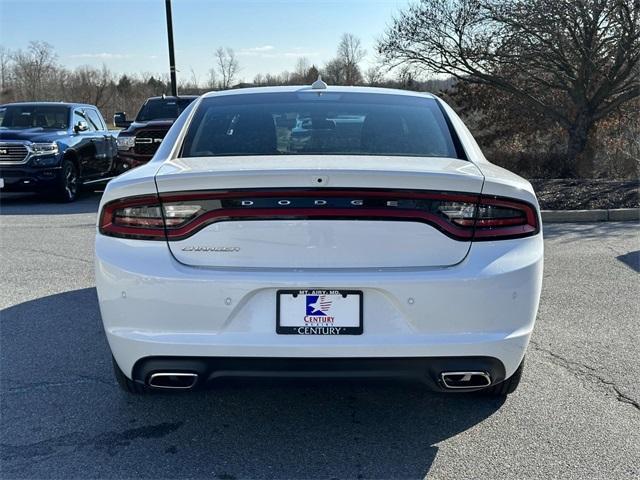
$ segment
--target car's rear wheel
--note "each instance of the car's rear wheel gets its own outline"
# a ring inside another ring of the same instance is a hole
[[[60,176],[55,194],[57,200],[66,203],[75,201],[78,194],[80,184],[78,168],[74,162],[69,158],[65,158],[62,162]]]
[[[113,367],[114,375],[120,388],[124,391],[131,394],[137,394],[135,395],[143,394],[147,391],[146,387],[135,382],[128,378],[122,371],[113,357],[112,358],[112,363]]]
[[[524,358],[521,363],[515,372],[507,379],[499,383],[484,389],[481,391],[483,394],[495,396],[505,396],[515,392],[520,382],[522,376],[525,360],[524,362]]]

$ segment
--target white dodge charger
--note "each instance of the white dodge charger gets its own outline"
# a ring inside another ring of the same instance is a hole
[[[515,390],[522,374],[525,351],[534,326],[542,282],[543,244],[539,207],[529,182],[487,161],[463,122],[445,102],[429,94],[373,88],[329,87],[320,81],[309,87],[257,88],[209,93],[192,103],[174,124],[152,161],[110,182],[101,201],[96,240],[96,279],[100,308],[119,384],[132,394],[154,389],[192,389],[226,376],[265,376],[394,377],[421,381],[436,391],[479,391],[502,396]]]

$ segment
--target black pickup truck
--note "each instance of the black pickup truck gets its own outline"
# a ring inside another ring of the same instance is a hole
[[[119,112],[114,115],[114,125],[123,129],[117,137],[118,149],[117,169],[119,173],[146,163],[152,158],[169,129],[180,114],[198,96],[163,96],[161,97],[152,97],[145,101],[133,122],[127,120],[125,112]]]
[[[0,104],[0,192],[24,191],[51,194],[61,201],[70,202],[75,200],[82,185],[107,181],[114,173],[117,148],[115,137],[109,132],[97,107],[85,104],[44,102]]]

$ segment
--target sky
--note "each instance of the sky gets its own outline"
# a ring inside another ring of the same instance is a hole
[[[347,31],[360,38],[367,53],[363,68],[374,62],[376,40],[382,35],[394,16],[408,5],[407,0],[173,0],[174,41],[179,79],[188,80],[194,76],[202,85],[207,81],[209,69],[214,65],[214,50],[220,46],[233,48],[240,63],[240,80],[251,81],[257,73],[278,73],[285,70],[293,71],[298,58],[305,57],[312,63],[320,66],[333,57],[341,35]],[[0,45],[11,50],[25,49],[32,40],[46,41],[53,46],[62,65],[72,68],[82,65],[100,66],[105,63],[113,72],[124,73],[148,72],[164,74],[168,73],[168,54],[164,0],[0,0]]]

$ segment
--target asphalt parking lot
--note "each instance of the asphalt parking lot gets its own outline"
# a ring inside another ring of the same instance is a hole
[[[223,480],[246,478],[434,478],[443,479],[486,478],[623,479],[640,477],[640,228],[634,223],[546,225],[545,281],[536,331],[529,351],[523,381],[518,391],[504,401],[471,395],[429,394],[417,386],[371,382],[255,383],[221,385],[213,390],[177,395],[127,396],[119,391],[112,377],[108,347],[102,331],[93,278],[93,235],[99,194],[92,194],[71,205],[49,204],[32,197],[3,198],[0,204],[0,288],[1,478],[215,478]]]

